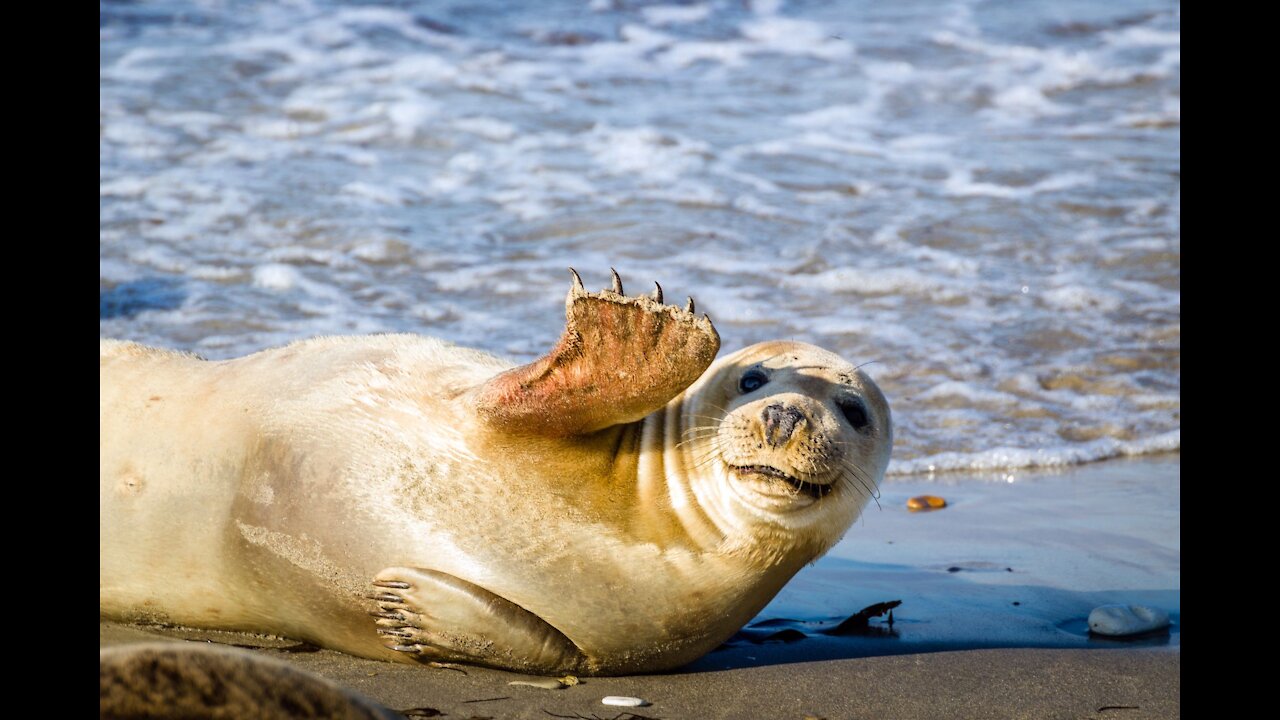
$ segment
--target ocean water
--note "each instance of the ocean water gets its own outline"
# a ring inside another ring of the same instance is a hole
[[[1115,649],[1141,647],[1180,650],[1180,459],[1175,455],[1022,472],[1015,482],[989,482],[965,473],[897,478],[883,487],[880,498],[831,552],[798,574],[759,615],[723,649],[703,657],[690,669],[709,670],[786,662],[979,648],[1024,647]],[[1134,638],[1109,638],[1088,633],[1087,618],[1092,609],[1107,604],[1146,605],[1169,613],[1170,628]],[[886,616],[873,618],[862,633],[832,636],[828,631],[864,607],[897,600],[892,626]],[[908,512],[906,499],[924,493],[944,496],[949,506],[933,512]]]
[[[601,287],[615,266],[633,293],[661,282],[669,299],[691,295],[715,321],[727,352],[761,340],[791,338],[816,343],[865,364],[894,406],[897,439],[890,474],[911,478],[956,471],[1000,481],[1020,480],[1029,470],[1180,448],[1180,14],[1177,4],[1139,0],[860,2],[554,0],[519,4],[491,0],[371,3],[162,1],[100,4],[100,333],[225,358],[316,334],[403,331],[429,334],[527,361],[551,346],[561,329],[570,265]]]

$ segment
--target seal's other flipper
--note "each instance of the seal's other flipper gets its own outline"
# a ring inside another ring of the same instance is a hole
[[[480,415],[503,431],[561,437],[583,434],[640,419],[661,407],[696,380],[712,362],[719,348],[720,340],[708,316],[695,316],[692,298],[684,308],[663,304],[660,285],[651,295],[626,297],[617,273],[613,272],[613,289],[592,293],[586,291],[578,274],[571,269],[574,283],[566,299],[566,326],[560,341],[549,353],[531,363],[500,374],[479,388],[474,398]]]
[[[567,637],[532,613],[480,587],[448,574],[421,568],[394,567],[381,571],[374,581],[371,599],[376,600],[379,609],[371,613],[377,620],[378,632],[387,647],[425,661],[456,661],[539,672],[575,672],[583,663],[585,656]]]

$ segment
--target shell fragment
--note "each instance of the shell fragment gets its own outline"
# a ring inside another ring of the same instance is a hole
[[[650,704],[641,698],[624,696],[607,696],[602,699],[602,703],[606,705],[626,707],[642,707]]]

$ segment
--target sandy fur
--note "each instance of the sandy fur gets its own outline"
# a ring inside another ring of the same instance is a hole
[[[744,502],[721,466],[704,462],[705,441],[682,442],[704,402],[727,408],[746,351],[717,362],[689,391],[641,421],[569,439],[526,436],[487,427],[470,408],[471,396],[490,378],[512,366],[499,358],[416,335],[319,338],[217,363],[128,343],[103,340],[101,373],[100,598],[102,617],[276,633],[369,657],[406,660],[376,637],[370,617],[369,581],[389,566],[420,567],[455,575],[532,613],[569,638],[583,654],[547,671],[613,673],[661,670],[687,662],[714,648],[762,608],[797,570],[836,542],[867,500],[850,494],[813,512],[772,514]],[[878,481],[892,438],[880,438],[866,461]],[[811,346],[786,346],[807,358]]]

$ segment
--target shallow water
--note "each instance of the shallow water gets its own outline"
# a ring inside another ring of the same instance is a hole
[[[1180,14],[1168,2],[710,2],[669,5],[614,0],[541,2],[250,3],[173,1],[100,4],[101,333],[225,358],[315,334],[413,331],[528,360],[558,336],[570,265],[601,286],[615,266],[635,293],[660,280],[669,298],[690,295],[715,319],[727,351],[767,338],[795,338],[826,346],[867,367],[892,400],[898,432],[892,474],[978,469],[1002,478],[1012,470],[1180,448]]]
[[[884,484],[880,498],[828,555],[801,571],[730,646],[700,659],[692,668],[704,670],[809,660],[980,648],[1019,647],[1093,648],[1180,647],[1180,460],[1175,457],[1115,461],[1076,468],[1025,473],[1013,482],[993,482],[962,474],[942,476],[942,481],[903,477]],[[1105,604],[1141,604],[1168,611],[1173,625],[1166,631],[1124,640],[1089,634],[1086,620],[1092,609]],[[870,620],[866,634],[833,636],[823,632],[864,607],[900,599],[891,627],[884,616]],[[933,512],[909,512],[905,500],[924,492],[943,496],[949,506]]]

